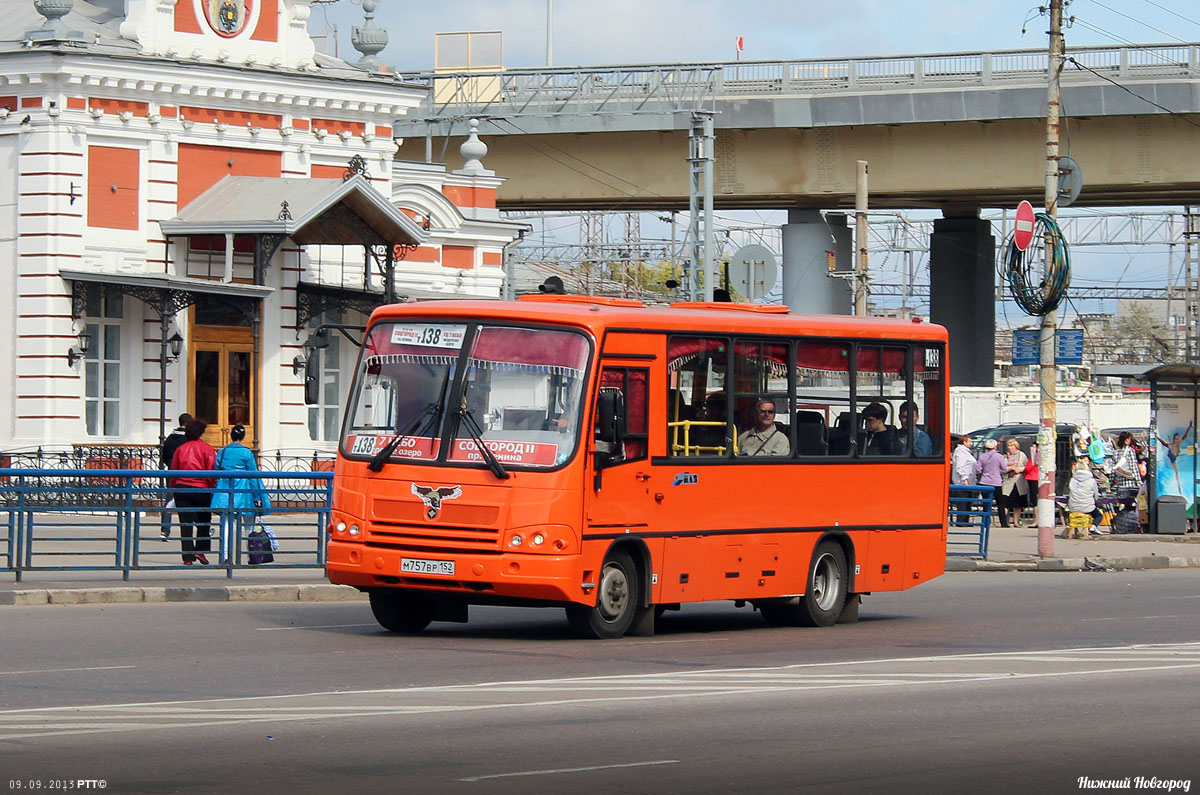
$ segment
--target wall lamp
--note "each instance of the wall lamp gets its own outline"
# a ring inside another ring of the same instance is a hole
[[[177,330],[167,340],[170,357],[169,361],[177,361],[182,351],[182,345],[184,340]]]
[[[68,367],[74,367],[77,361],[83,358],[90,348],[91,336],[85,328],[78,336],[76,345],[69,348],[67,353]]]

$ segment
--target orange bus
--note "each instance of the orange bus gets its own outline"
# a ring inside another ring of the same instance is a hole
[[[946,330],[940,326],[878,319],[787,314],[786,307],[695,302],[654,309],[628,299],[536,294],[514,301],[444,301],[385,306],[375,311],[363,336],[335,469],[327,560],[328,580],[367,591],[375,618],[391,632],[418,633],[432,621],[466,621],[470,605],[560,606],[577,635],[599,638],[652,634],[656,617],[689,601],[731,600],[758,610],[768,624],[825,626],[856,619],[862,594],[910,588],[944,572],[948,503]]]

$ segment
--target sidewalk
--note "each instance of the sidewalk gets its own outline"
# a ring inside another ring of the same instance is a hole
[[[133,572],[128,581],[121,580],[119,572],[25,572],[22,582],[15,582],[12,573],[5,573],[0,581],[0,605],[43,605],[234,601],[291,602],[365,601],[367,597],[349,586],[329,585],[321,569],[274,569],[266,567],[249,571],[240,570],[229,580],[222,569],[175,571]],[[1174,535],[1106,535],[1083,540],[1054,538],[1053,557],[1044,560],[1037,556],[1037,528],[992,527],[987,560],[963,557],[948,557],[946,571],[1054,571],[1113,570],[1200,567],[1200,534]]]
[[[1003,571],[1026,570],[1050,571],[1109,570],[1200,567],[1200,534],[1172,535],[1138,534],[1092,536],[1086,539],[1064,539],[1060,537],[1062,527],[1057,528],[1053,543],[1053,556],[1045,559],[1038,558],[1037,527],[1015,527],[1003,528],[993,523],[990,533],[987,560],[960,557],[947,558],[947,571]]]
[[[22,582],[15,582],[12,572],[4,573],[0,586],[0,605],[108,604],[145,602],[258,601],[264,602],[297,601],[306,602],[365,601],[367,597],[352,587],[328,584],[323,569],[275,569],[265,568],[248,571],[238,570],[232,579],[226,578],[224,569],[176,571],[132,572],[129,580],[122,580],[120,572],[24,572]]]

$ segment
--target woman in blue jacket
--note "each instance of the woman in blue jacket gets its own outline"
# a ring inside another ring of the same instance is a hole
[[[256,515],[265,513],[270,507],[269,498],[261,479],[231,476],[219,478],[213,494],[211,506],[213,512],[221,515],[223,553],[227,560],[232,552],[234,517],[242,531],[238,534],[238,538],[245,536]],[[216,470],[259,472],[253,452],[241,443],[245,435],[245,427],[239,424],[231,429],[231,442],[216,455]]]

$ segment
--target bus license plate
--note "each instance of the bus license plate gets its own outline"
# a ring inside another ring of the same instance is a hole
[[[436,560],[401,558],[401,571],[408,573],[431,574],[454,576],[455,572],[455,562],[451,560]]]

